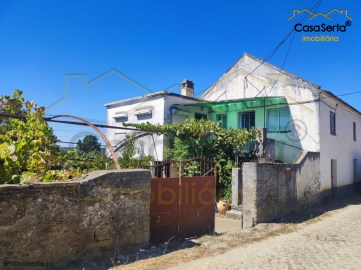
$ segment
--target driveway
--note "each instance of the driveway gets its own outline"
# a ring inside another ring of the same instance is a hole
[[[298,231],[274,237],[258,242],[235,248],[224,253],[210,257],[207,257],[174,267],[173,269],[272,269],[357,269],[361,269],[361,205],[350,205],[334,211],[319,221],[306,225]]]
[[[305,211],[290,215],[276,222],[259,224],[253,228],[240,230],[237,221],[218,218],[216,228],[218,234],[205,236],[191,240],[192,245],[182,245],[178,248],[169,249],[172,243],[164,249],[164,255],[134,262],[129,264],[111,268],[115,270],[164,269],[248,269],[252,270],[263,269],[318,269],[336,270],[343,269],[361,269],[361,195],[353,195],[341,200],[332,201]]]

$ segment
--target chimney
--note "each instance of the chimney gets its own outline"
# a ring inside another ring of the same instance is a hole
[[[194,83],[192,81],[185,79],[181,82],[181,95],[194,98]]]

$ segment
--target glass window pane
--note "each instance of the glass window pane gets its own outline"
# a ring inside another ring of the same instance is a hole
[[[250,115],[250,127],[255,127],[255,112],[251,112]]]
[[[225,129],[227,129],[227,115],[223,115],[222,122],[222,127]]]
[[[290,125],[290,114],[288,108],[284,109],[280,109],[279,114],[280,115],[279,119],[280,127],[279,127],[281,131],[285,131],[290,130],[289,123]]]
[[[249,120],[250,120],[249,117],[250,119],[248,112],[247,114],[243,114],[243,120],[244,118],[243,124],[243,128],[249,129],[249,123],[250,125]]]
[[[271,131],[277,131],[278,129],[278,122],[279,124],[278,117],[278,110],[269,110],[268,113],[268,130]]]
[[[331,112],[330,113],[330,132],[332,135],[336,135],[336,122],[335,113]]]

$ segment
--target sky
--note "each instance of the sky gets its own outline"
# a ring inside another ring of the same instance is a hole
[[[97,123],[106,123],[106,103],[168,89],[179,93],[179,83],[186,78],[195,82],[195,93],[199,94],[210,86],[245,52],[264,60],[295,25],[295,19],[288,20],[295,9],[311,8],[317,1],[313,0],[244,1],[234,0],[221,1],[127,0],[120,1],[104,0],[80,1],[48,0],[0,0],[0,95],[11,94],[14,89],[21,89],[27,99],[47,108],[47,115],[68,114],[80,116]],[[268,62],[280,67],[284,64],[285,70],[314,83],[338,95],[360,91],[361,59],[361,0],[323,0],[316,11],[325,13],[335,8],[347,10],[352,22],[345,33],[337,33],[340,42],[302,42],[302,36],[306,33],[296,33],[288,38]],[[63,141],[74,140],[92,130],[66,125],[52,124],[56,135]],[[361,112],[361,93],[341,97]],[[312,23],[345,23],[345,17],[335,15],[333,22],[317,17]],[[126,80],[124,76],[143,86],[138,87]],[[105,73],[115,69],[118,73]]]

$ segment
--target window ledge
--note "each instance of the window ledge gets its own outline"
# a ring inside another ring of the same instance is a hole
[[[280,131],[268,131],[267,129],[267,133],[290,133],[291,131],[292,130]]]

